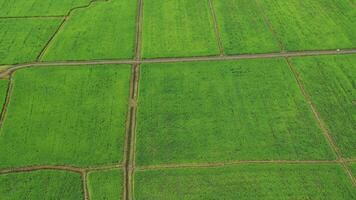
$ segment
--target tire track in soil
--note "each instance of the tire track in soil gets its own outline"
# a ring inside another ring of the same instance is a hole
[[[10,102],[13,90],[14,80],[13,82],[13,78],[10,74],[8,85],[8,86],[4,103],[2,109],[0,119],[0,135],[1,137],[1,132],[5,119],[7,112],[8,106]]]
[[[51,44],[54,39],[63,28],[65,24],[68,20],[71,14],[75,11],[79,9],[84,9],[89,7],[93,4],[97,2],[101,2],[102,1],[106,2],[110,0],[91,0],[87,5],[79,6],[75,7],[70,9],[66,15],[64,16],[63,20],[54,33],[50,38],[42,49],[39,55],[38,55],[36,60],[39,61],[41,61],[46,53]]]
[[[208,0],[208,2],[210,9],[213,20],[215,33],[216,38],[218,46],[220,52],[220,56],[223,56],[224,54],[224,50],[221,38],[220,31],[218,24],[215,10],[213,5],[212,0]]]
[[[285,60],[291,71],[301,92],[309,106],[314,116],[314,117],[322,131],[325,138],[328,142],[333,151],[336,155],[341,165],[350,178],[354,186],[356,187],[356,181],[351,171],[347,165],[347,160],[345,160],[342,156],[342,154],[338,146],[327,127],[325,123],[322,119],[319,112],[318,112],[317,108],[312,100],[311,96],[308,93],[302,81],[298,72],[288,57]]]
[[[325,55],[339,55],[356,54],[356,49],[346,49],[342,50],[325,50],[307,51],[285,52],[274,53],[252,54],[231,55],[223,56],[210,56],[188,57],[166,58],[153,58],[141,60],[120,60],[122,59],[114,60],[91,60],[65,61],[43,62],[38,62],[26,63],[10,65],[4,65],[9,67],[1,72],[0,73],[0,78],[5,77],[11,75],[14,71],[25,68],[34,67],[59,67],[89,65],[99,65],[122,64],[128,64],[132,65],[136,64],[155,63],[166,63],[189,62],[219,61],[231,61],[235,60],[256,59],[270,59],[274,58],[297,57],[322,56]]]

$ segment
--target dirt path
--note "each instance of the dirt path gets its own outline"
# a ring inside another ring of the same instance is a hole
[[[1,135],[1,130],[3,126],[3,122],[4,123],[7,112],[8,106],[11,99],[12,94],[13,90],[13,79],[10,75],[9,79],[7,91],[5,101],[2,108],[0,119],[0,137]]]
[[[156,58],[140,60],[99,60],[77,61],[70,61],[48,62],[38,62],[19,64],[9,66],[8,68],[0,73],[0,77],[5,77],[9,75],[15,71],[23,68],[36,67],[61,67],[68,66],[91,65],[119,64],[131,64],[160,63],[190,62],[209,61],[220,61],[233,60],[254,59],[290,57],[320,56],[323,55],[335,55],[356,54],[356,49],[348,49],[344,50],[326,50],[310,51],[288,52],[257,54],[232,55],[224,56],[210,56],[190,57],[168,58]]]
[[[220,56],[223,56],[224,54],[224,50],[220,34],[220,32],[218,24],[215,10],[213,5],[212,0],[208,0],[209,5],[211,13],[213,19],[215,34],[219,50],[220,54]]]
[[[286,58],[286,61],[290,69],[293,74],[302,94],[309,105],[310,108],[318,124],[322,131],[324,136],[327,140],[330,146],[337,156],[341,164],[345,171],[353,182],[354,186],[356,186],[356,181],[354,177],[353,176],[351,171],[347,165],[347,161],[342,157],[342,154],[337,144],[331,134],[329,130],[328,130],[317,109],[314,102],[313,102],[311,97],[308,93],[298,73],[298,72],[292,63],[289,58]]]
[[[88,173],[85,171],[81,172],[81,173],[83,188],[84,196],[84,200],[90,200],[90,197],[88,188],[88,184],[87,177]]]

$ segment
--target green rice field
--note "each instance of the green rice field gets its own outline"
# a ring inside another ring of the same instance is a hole
[[[0,200],[248,200],[356,200],[356,0],[104,0],[0,0]]]

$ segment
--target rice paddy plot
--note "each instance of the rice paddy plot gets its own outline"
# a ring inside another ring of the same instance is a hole
[[[340,149],[344,157],[351,158],[356,158],[356,88],[356,55],[338,55],[336,56],[326,56],[302,58],[293,58],[292,61],[300,74],[300,78],[304,84],[306,89],[330,132]]]
[[[20,17],[43,16],[49,16],[66,15],[70,9],[75,7],[87,5],[91,0],[63,0],[59,1],[55,0],[44,0],[46,1],[40,0],[0,0],[0,17]]]
[[[13,75],[14,86],[5,121],[0,133],[0,168],[46,165],[97,166],[121,162],[124,154],[123,148],[125,135],[125,124],[127,113],[131,67],[127,65],[118,66],[114,65],[103,66],[99,66],[39,68],[31,68],[18,71]]]
[[[356,198],[356,190],[353,186],[351,181],[340,165],[335,164],[315,165],[290,165],[268,164],[251,165],[243,165],[214,168],[176,169],[138,171],[135,175],[135,185],[134,190],[135,199],[153,199],[157,200],[162,199],[178,200],[190,199],[198,200],[213,199],[237,199],[246,200],[265,199],[278,200],[293,199],[300,200],[304,199],[323,200],[347,200]]]
[[[282,1],[278,0],[259,0],[261,3],[264,11],[270,20],[273,27],[285,47],[288,51],[314,50],[331,49],[354,48],[356,45],[356,21],[354,20],[356,16],[355,8],[351,1],[347,0],[306,0],[302,1],[298,0],[286,0]]]
[[[234,160],[326,160],[335,158],[330,148],[297,85],[294,76],[283,59],[260,59],[235,61],[147,64],[142,65],[140,77],[140,88],[138,100],[136,157],[138,165],[154,165],[159,164],[219,162]]]
[[[62,19],[0,19],[0,64],[13,64],[29,62],[35,61],[37,57],[59,25]]]
[[[90,172],[88,176],[88,180],[90,197],[91,200],[115,200],[122,199],[123,183],[123,174],[122,170],[116,169],[112,169],[114,170],[104,171]]]
[[[212,0],[215,9],[224,50],[226,54],[239,54],[256,53],[279,52],[280,50],[278,42],[269,29],[255,2],[256,1],[244,0]]]
[[[3,200],[26,199],[57,199],[76,200],[83,199],[83,186],[80,174],[68,172],[60,171],[38,171],[23,173],[1,174],[0,177],[0,199]]]
[[[109,59],[132,58],[134,54],[135,32],[136,7],[137,1],[127,0],[119,0],[121,1],[97,2],[88,8],[74,11],[70,16],[68,20],[53,40],[45,53],[42,60],[49,61],[74,60],[94,60]]]
[[[176,57],[189,56],[212,55],[219,54],[219,51],[215,35],[212,15],[211,15],[208,1],[192,0],[177,0],[173,1],[159,0],[145,0],[144,3],[143,18],[142,53],[144,58],[161,57]]]

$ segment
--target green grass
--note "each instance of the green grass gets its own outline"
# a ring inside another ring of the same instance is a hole
[[[107,171],[93,172],[89,173],[88,178],[89,190],[91,199],[94,200],[114,200],[121,199],[122,195],[123,187],[123,174],[122,170],[115,169],[113,170]]]
[[[1,110],[5,102],[6,96],[7,95],[8,83],[9,81],[4,79],[0,79],[0,110]]]
[[[121,1],[99,2],[89,8],[82,10],[78,10],[74,12],[61,30],[52,42],[42,60],[48,61],[65,60],[87,60],[132,58],[134,53],[134,46],[136,26],[135,22],[137,1],[127,0],[119,0]]]
[[[300,200],[310,199],[317,200],[348,200],[356,198],[356,190],[353,186],[349,178],[339,165],[334,164],[320,165],[271,165],[244,165],[216,168],[184,169],[175,169],[148,171],[138,171],[135,175],[135,199],[156,200],[162,199],[179,200],[231,199],[250,200],[260,199],[273,200],[283,200],[287,199]]]
[[[208,1],[192,0],[177,0],[173,1],[159,0],[145,0],[144,5],[142,45],[143,57],[147,58],[156,57],[172,57],[193,56],[219,54],[217,43],[215,36],[212,16],[209,8]]]
[[[344,157],[351,158],[356,158],[356,89],[356,55],[338,55],[336,56],[328,56],[301,58],[294,58],[292,60],[301,76],[301,79],[304,84],[307,91],[310,95],[328,129],[340,148]]]
[[[4,174],[0,175],[0,199],[3,200],[28,199],[35,200],[39,199],[46,200],[55,199],[76,200],[83,199],[83,188],[81,179],[80,174],[64,172],[62,171],[36,171],[32,172],[22,173]]]
[[[41,16],[62,15],[66,15],[68,11],[72,8],[79,6],[87,5],[91,0],[60,0],[62,1],[54,0],[0,0],[0,17],[7,17],[30,16]]]
[[[18,71],[14,74],[14,87],[4,124],[0,133],[0,167],[14,167],[38,165],[60,165],[91,166],[104,164],[117,163],[123,159],[123,148],[125,133],[125,125],[129,94],[129,83],[131,68],[126,65],[121,66],[111,65],[109,66],[97,66],[54,68],[31,68]]]
[[[356,163],[352,163],[349,165],[352,171],[354,177],[356,177]]]
[[[354,48],[356,45],[356,20],[353,20],[356,16],[355,8],[349,0],[306,0],[302,1],[298,0],[260,0],[265,12],[268,16],[271,22],[273,27],[279,36],[286,49],[290,51],[309,50],[348,48]]]
[[[255,53],[278,52],[280,51],[277,40],[273,36],[263,18],[255,2],[250,0],[212,0],[215,8],[218,23],[224,48],[226,54],[240,54]]]
[[[139,165],[170,163],[183,163],[219,162],[231,160],[261,160],[284,159],[290,160],[301,159],[334,159],[333,154],[302,95],[291,72],[283,59],[263,59],[222,62],[205,62],[158,64],[147,64],[142,66],[141,72],[137,122],[137,161]]]
[[[0,19],[0,64],[12,64],[28,62],[35,61],[37,56],[38,56],[43,48],[54,32],[55,32],[61,21],[61,19]]]

